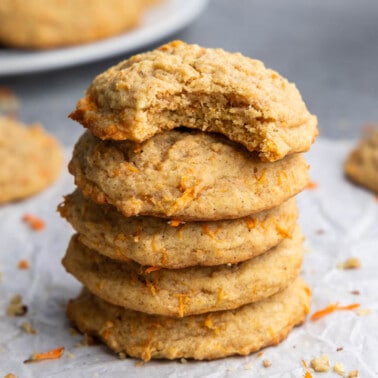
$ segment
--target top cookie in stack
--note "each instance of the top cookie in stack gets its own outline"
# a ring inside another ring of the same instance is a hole
[[[297,225],[297,211],[294,198],[308,183],[308,167],[301,152],[307,151],[317,134],[316,117],[308,112],[295,86],[257,61],[218,49],[208,49],[175,41],[150,52],[135,56],[106,71],[95,79],[71,116],[88,128],[75,147],[69,168],[79,189],[67,197],[59,210],[79,234],[71,239],[63,264],[86,288],[80,296],[68,304],[68,316],[81,331],[101,337],[112,350],[147,360],[151,358],[181,358],[212,359],[234,354],[246,354],[282,340],[294,326],[302,322],[309,308],[310,293],[305,284],[298,278],[303,256],[301,231]]]
[[[266,68],[262,62],[245,57],[239,53],[228,53],[221,49],[206,49],[196,45],[189,45],[180,41],[174,41],[155,50],[134,56],[109,69],[97,77],[88,89],[86,97],[79,101],[77,109],[70,115],[100,139],[129,140],[140,143],[158,133],[182,126],[222,134],[231,140],[241,144],[249,151],[257,151],[263,161],[276,161],[291,153],[307,151],[318,133],[316,117],[309,113],[296,87],[274,71]]]

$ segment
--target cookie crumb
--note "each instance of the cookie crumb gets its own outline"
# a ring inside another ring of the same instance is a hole
[[[72,352],[68,351],[67,350],[66,355],[67,357],[71,359],[75,358],[75,356]]]
[[[69,332],[71,336],[75,336],[79,334],[79,333],[76,329],[71,327],[69,330]]]
[[[343,347],[339,347],[335,350],[338,352],[343,351]]]
[[[350,371],[347,376],[347,378],[358,378],[358,370],[352,370],[354,371]]]
[[[353,295],[360,295],[360,291],[356,290],[353,290],[349,292]]]
[[[344,375],[345,372],[344,367],[342,363],[336,363],[333,367],[333,371],[337,374],[341,376],[345,376]]]
[[[36,333],[37,335],[38,331],[32,327],[32,326],[30,322],[23,322],[20,326],[20,328],[26,332],[26,333],[35,335]]]
[[[265,352],[261,351],[257,353],[257,357],[260,357],[264,355],[264,353]]]
[[[11,373],[9,373],[5,375],[4,378],[17,378],[17,376]]]
[[[125,353],[124,352],[120,352],[119,354],[118,352],[118,358],[121,360],[125,360],[127,357]]]
[[[137,368],[144,366],[144,362],[142,361],[138,361],[135,363],[135,367],[139,367]]]
[[[349,257],[343,262],[337,265],[339,266],[336,266],[340,269],[346,270],[353,269],[357,269],[361,267],[361,263],[359,259],[355,257]]]
[[[181,358],[180,361],[183,365],[184,364],[188,363],[188,362],[185,358]]]
[[[253,366],[253,364],[251,363],[247,363],[249,364],[244,365],[244,370],[251,370]]]
[[[22,303],[22,296],[17,294],[11,298],[11,300],[7,308],[6,312],[8,316],[23,316],[27,313],[28,309],[28,307]]]
[[[263,367],[266,368],[270,367],[272,364],[272,362],[270,360],[266,359],[265,358],[262,362]]]
[[[315,357],[315,358],[311,360],[310,364],[312,368],[313,368],[315,372],[328,372],[330,369],[330,362],[328,356],[325,354],[323,354],[323,355],[319,357]]]
[[[356,311],[359,317],[360,315],[361,317],[364,316],[368,315],[373,311],[370,309],[366,308],[364,309],[359,309]]]

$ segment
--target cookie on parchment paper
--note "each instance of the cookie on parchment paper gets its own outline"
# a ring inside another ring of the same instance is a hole
[[[109,304],[84,289],[79,297],[69,302],[67,310],[68,317],[81,332],[101,338],[108,347],[117,353],[125,353],[132,357],[140,358],[147,361],[152,358],[165,359],[192,358],[198,360],[211,360],[232,355],[245,355],[270,345],[276,345],[286,337],[293,327],[303,322],[309,310],[311,299],[311,293],[306,284],[299,278],[289,287],[283,291],[267,299],[232,310],[190,316],[182,318],[170,318],[165,316],[149,315]]]

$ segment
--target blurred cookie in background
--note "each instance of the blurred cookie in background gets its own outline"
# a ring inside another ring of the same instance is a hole
[[[63,153],[61,147],[55,139],[44,131],[40,125],[36,124],[28,126],[22,124],[9,117],[0,117],[0,204],[9,201],[21,199],[34,194],[40,191],[56,180],[62,168],[63,162]]]
[[[371,190],[378,193],[378,124],[374,127],[371,127],[367,134],[350,153],[345,162],[344,167],[345,172],[348,178],[354,182]]]
[[[138,25],[143,11],[147,5],[145,0],[51,0],[1,0],[0,5],[0,43],[10,47],[38,49],[51,48],[84,43],[101,39],[119,34]]]

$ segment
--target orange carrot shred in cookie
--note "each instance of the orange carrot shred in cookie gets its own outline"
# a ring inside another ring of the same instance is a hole
[[[318,183],[314,181],[310,181],[307,185],[306,188],[309,190],[313,190],[317,188],[318,187]]]
[[[162,268],[157,266],[156,266],[152,266],[148,268],[145,270],[145,273],[149,274],[149,273],[160,270]]]
[[[28,261],[24,259],[23,259],[21,260],[20,260],[18,264],[18,268],[24,270],[29,269],[30,266]]]
[[[48,352],[36,353],[32,354],[30,358],[24,361],[24,363],[38,362],[39,361],[51,359],[58,359],[62,357],[65,348],[63,347],[58,347],[58,348],[47,351]]]
[[[40,231],[44,229],[45,227],[45,222],[41,219],[37,217],[30,214],[25,214],[22,219],[23,221],[29,225],[29,227],[35,231]]]
[[[173,220],[168,221],[168,224],[173,227],[176,227],[180,225],[181,224],[186,223],[183,221],[177,220],[173,219]]]
[[[334,303],[329,305],[323,309],[313,313],[310,319],[313,321],[318,319],[331,313],[336,311],[343,310],[353,310],[361,306],[359,305],[361,304],[355,303],[344,306],[339,306],[339,304],[338,303]]]

